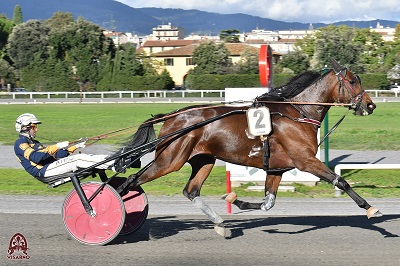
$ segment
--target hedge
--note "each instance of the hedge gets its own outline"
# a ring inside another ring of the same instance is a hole
[[[191,74],[186,77],[185,84],[185,88],[193,90],[223,90],[226,88],[242,88],[259,87],[261,86],[258,74],[235,74],[221,75],[213,74],[195,75]],[[385,74],[361,74],[360,77],[362,81],[362,85],[364,89],[388,89],[390,84]],[[291,74],[277,74],[273,76],[273,87],[277,87],[285,84],[295,75]]]

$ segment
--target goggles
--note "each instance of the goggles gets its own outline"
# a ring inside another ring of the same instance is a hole
[[[37,124],[30,124],[29,128],[30,126],[30,129],[36,130],[38,128]]]

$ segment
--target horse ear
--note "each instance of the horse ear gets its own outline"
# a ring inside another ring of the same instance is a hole
[[[333,69],[335,72],[336,73],[342,72],[341,71],[345,68],[339,64],[335,59],[331,58],[331,63],[333,67]]]

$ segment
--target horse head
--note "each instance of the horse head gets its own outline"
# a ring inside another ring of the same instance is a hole
[[[362,116],[368,115],[373,113],[373,111],[376,107],[369,95],[363,90],[361,84],[361,80],[359,76],[354,74],[349,70],[345,67],[341,65],[335,60],[331,59],[332,66],[339,83],[338,95],[337,96],[340,101],[340,98],[342,102],[350,104],[349,108],[354,110],[354,114]]]

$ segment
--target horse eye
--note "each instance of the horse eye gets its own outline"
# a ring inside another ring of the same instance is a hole
[[[352,85],[356,84],[355,83],[355,80],[351,80],[348,82]]]

